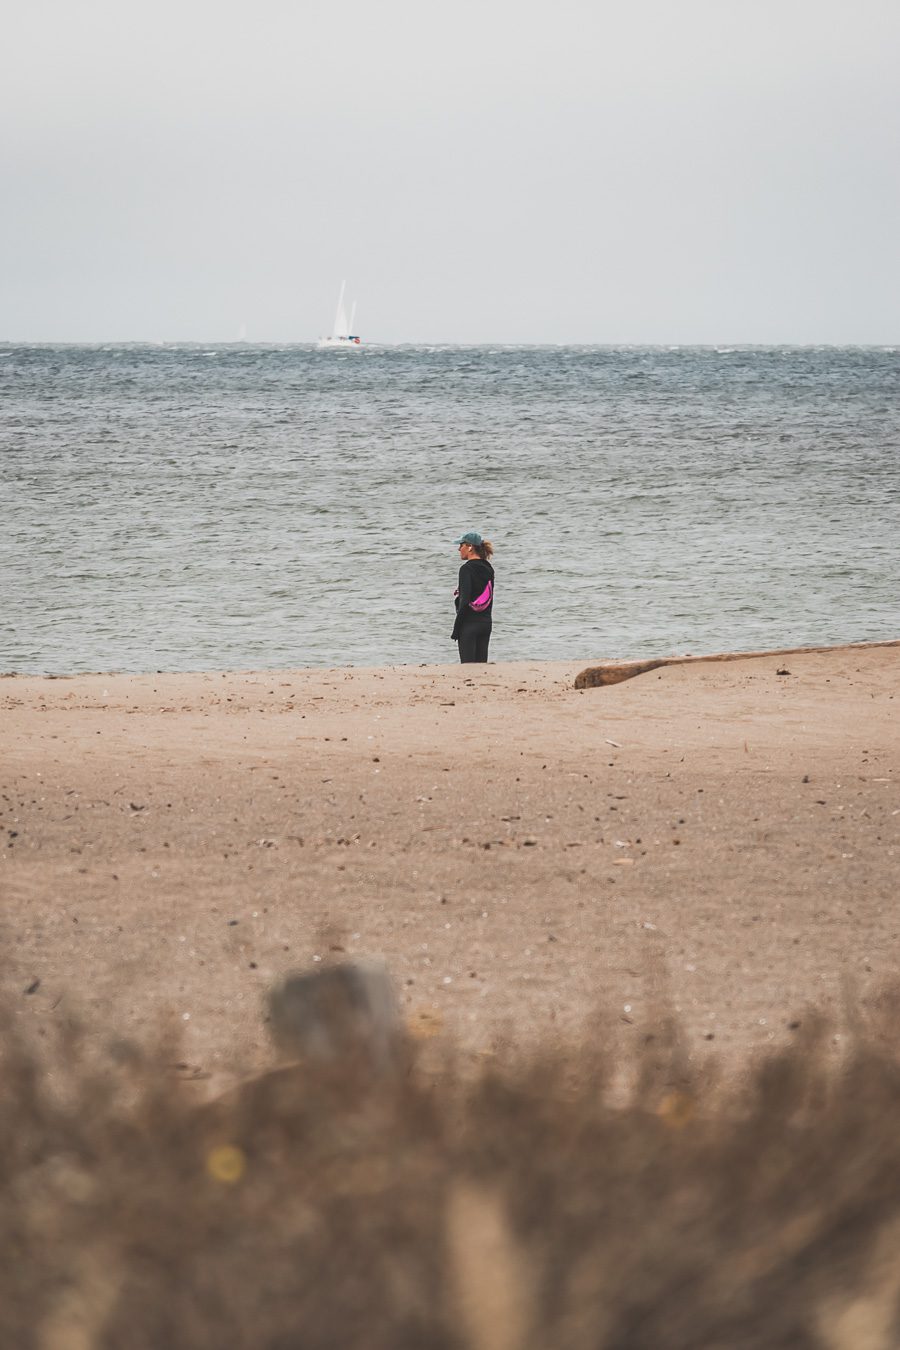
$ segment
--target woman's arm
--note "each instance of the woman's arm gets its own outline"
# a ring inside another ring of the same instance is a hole
[[[459,572],[457,612],[451,640],[458,640],[461,622],[469,608],[469,604],[472,598],[472,569],[463,562]]]

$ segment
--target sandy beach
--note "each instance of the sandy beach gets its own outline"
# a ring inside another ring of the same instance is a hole
[[[839,1010],[848,994],[866,1002],[896,974],[900,949],[896,870],[900,853],[900,788],[898,784],[900,647],[873,647],[663,667],[612,687],[575,690],[573,681],[586,662],[138,676],[8,677],[2,678],[2,980],[17,1016],[41,1027],[73,1015],[117,1035],[145,1035],[170,1018],[184,1033],[184,1076],[214,1087],[272,1060],[262,1017],[264,991],[281,973],[342,957],[383,956],[393,973],[409,1025],[421,1036],[452,1034],[468,1054],[577,1033],[597,1011],[610,1039],[636,1037],[663,1004],[679,1012],[692,1054],[716,1054],[727,1065],[791,1036],[809,1004]]]

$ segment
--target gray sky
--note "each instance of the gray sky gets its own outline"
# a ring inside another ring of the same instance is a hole
[[[900,328],[900,0],[447,0],[155,0],[5,0],[0,68],[0,340],[233,340],[244,322],[249,340],[307,341],[330,329],[340,278],[359,299],[358,328],[366,339],[393,342],[899,342]]]

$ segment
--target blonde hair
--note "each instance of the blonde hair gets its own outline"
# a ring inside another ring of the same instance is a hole
[[[480,557],[483,561],[488,561],[493,554],[494,550],[492,543],[485,538],[480,545],[474,546]]]

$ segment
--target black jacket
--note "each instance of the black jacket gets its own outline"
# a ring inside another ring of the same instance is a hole
[[[458,591],[455,599],[457,614],[452,635],[452,640],[457,640],[462,626],[472,623],[483,624],[491,624],[493,598],[494,570],[490,563],[479,559],[469,559],[460,566]],[[484,591],[489,581],[492,583],[491,603],[482,611],[473,611],[470,607],[470,602],[478,598]]]

